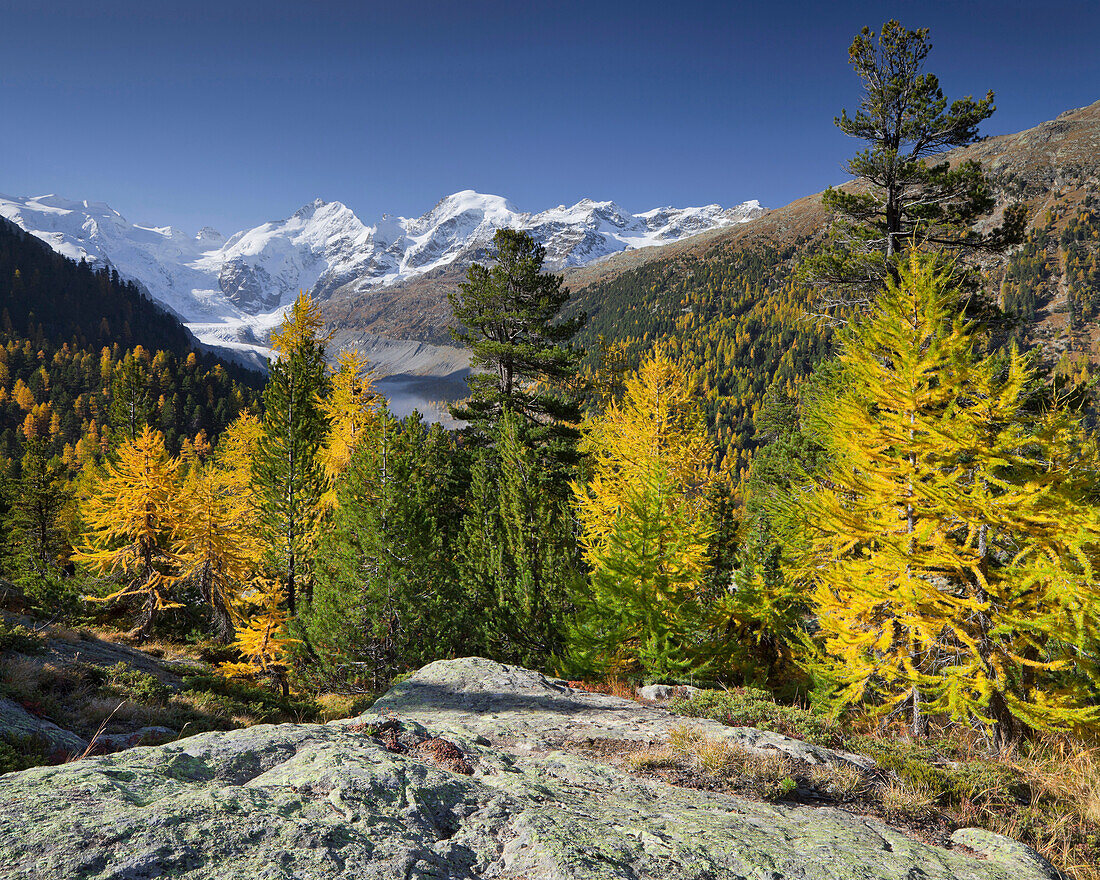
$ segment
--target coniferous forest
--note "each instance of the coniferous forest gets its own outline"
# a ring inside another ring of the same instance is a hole
[[[303,292],[271,340],[275,355],[265,380],[197,351],[183,329],[115,273],[64,260],[0,221],[0,501],[2,570],[35,615],[124,631],[137,646],[157,638],[215,646],[219,675],[306,701],[322,693],[375,694],[431,660],[474,655],[545,670],[595,689],[659,682],[719,684],[732,690],[680,707],[686,713],[819,735],[874,755],[902,779],[911,816],[937,809],[1017,833],[1074,865],[1100,852],[1100,820],[1082,807],[1097,792],[1070,794],[1020,762],[1096,754],[1100,712],[1100,452],[1090,366],[1067,350],[1054,357],[1026,333],[1053,262],[1067,278],[1067,323],[1073,331],[1100,315],[1095,215],[1030,217],[1025,203],[1007,205],[992,222],[992,189],[977,163],[938,163],[939,153],[975,142],[993,97],[947,102],[934,75],[914,76],[927,54],[927,32],[892,23],[856,36],[849,56],[863,90],[859,106],[836,122],[863,145],[848,169],[859,185],[825,192],[833,223],[824,237],[646,264],[571,296],[561,277],[544,270],[545,250],[526,233],[502,229],[451,300],[454,338],[471,350],[476,369],[455,430],[389,412],[359,354],[333,351],[318,305]],[[944,768],[965,758],[968,776]]]

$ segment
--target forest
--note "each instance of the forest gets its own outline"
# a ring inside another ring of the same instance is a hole
[[[332,351],[318,304],[303,292],[271,340],[275,355],[262,391],[245,375],[200,355],[141,313],[141,297],[110,273],[60,265],[1,226],[0,447],[3,481],[1,567],[40,617],[115,625],[139,644],[161,637],[220,645],[219,673],[291,695],[373,694],[433,659],[474,655],[545,670],[579,683],[693,682],[766,693],[773,704],[868,730],[894,730],[918,749],[949,736],[986,756],[1092,745],[1100,728],[1100,453],[1089,365],[1067,356],[1053,362],[1024,333],[1054,246],[1069,284],[1066,309],[1071,330],[1100,314],[1094,215],[1040,218],[1025,235],[1026,205],[1009,205],[994,228],[974,231],[993,203],[979,166],[930,163],[927,158],[974,141],[978,124],[993,112],[992,97],[947,103],[932,75],[910,81],[899,131],[881,132],[909,65],[883,70],[884,58],[924,58],[927,34],[892,23],[853,42],[852,63],[866,87],[858,110],[837,124],[867,144],[848,169],[864,188],[827,190],[833,225],[826,239],[644,266],[570,299],[561,277],[542,270],[545,250],[526,233],[503,229],[452,300],[455,338],[474,354],[469,398],[453,408],[460,430],[390,414],[358,353]],[[66,299],[52,313],[29,311],[25,286],[64,287],[73,303],[105,302],[101,330]],[[1098,826],[1082,820],[1060,839],[1069,849],[1087,847]],[[156,330],[154,347],[128,344],[138,325]],[[980,260],[1000,260],[995,284]]]

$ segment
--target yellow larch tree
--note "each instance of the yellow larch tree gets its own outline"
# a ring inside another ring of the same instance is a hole
[[[85,527],[82,546],[73,558],[99,574],[109,576],[119,587],[107,595],[87,598],[101,602],[138,598],[142,604],[133,635],[141,642],[150,636],[158,611],[180,606],[172,598],[173,570],[178,560],[169,547],[174,526],[172,501],[178,489],[176,477],[181,463],[167,453],[162,433],[145,427],[135,439],[121,445],[117,452],[117,461],[108,463],[92,480],[87,494],[79,508]]]
[[[321,410],[329,421],[330,426],[319,455],[328,481],[328,489],[322,499],[323,506],[330,509],[336,504],[336,478],[347,469],[355,449],[370,430],[378,424],[381,398],[374,388],[366,360],[359,352],[346,350],[339,353],[337,367],[331,378],[331,390],[319,403]]]
[[[262,428],[258,418],[245,412],[227,427],[212,458],[205,462],[195,460],[185,477],[176,501],[172,547],[177,563],[174,581],[195,584],[212,612],[217,636],[227,642],[233,638],[239,626],[245,625],[246,598],[253,590],[252,584],[260,570],[264,548],[259,535],[257,505],[251,487],[251,464]]]
[[[283,591],[275,578],[255,582],[255,589],[246,600],[251,607],[244,620],[238,627],[233,645],[245,660],[220,664],[219,670],[230,678],[266,679],[279,685],[286,696],[290,687],[287,678],[287,657],[292,646],[300,641],[289,636],[287,629],[289,617]]]
[[[659,351],[649,356],[635,375],[627,376],[621,402],[612,402],[604,414],[585,423],[581,449],[589,456],[591,479],[572,485],[575,511],[582,528],[580,543],[592,571],[591,590],[582,600],[581,624],[577,634],[579,663],[606,671],[642,670],[658,674],[680,673],[702,664],[704,611],[700,599],[714,527],[710,495],[718,480],[712,470],[716,450],[706,431],[700,400],[683,366],[666,353]]]
[[[799,572],[812,585],[825,659],[822,670],[836,681],[838,702],[907,708],[915,735],[925,734],[928,710],[987,727],[995,744],[1009,744],[1030,726],[1057,729],[1100,722],[1100,712],[1089,705],[1088,680],[1096,675],[1100,596],[1094,575],[1100,537],[1100,514],[1093,501],[1100,486],[1100,455],[1078,420],[1057,407],[1034,410],[1035,371],[1016,353],[978,357],[976,329],[959,317],[959,293],[932,259],[914,252],[868,315],[857,319],[840,338],[838,390],[820,401],[815,428],[828,454],[828,466],[807,492],[796,494],[808,535]]]

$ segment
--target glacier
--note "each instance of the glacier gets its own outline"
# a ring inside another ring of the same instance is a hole
[[[435,270],[486,259],[493,234],[503,226],[527,230],[546,247],[546,267],[554,271],[587,264],[622,251],[671,243],[712,229],[751,221],[766,211],[755,199],[733,207],[658,208],[641,214],[628,214],[612,201],[584,200],[535,213],[524,212],[502,197],[465,190],[446,197],[422,217],[412,218],[384,216],[371,225],[364,224],[345,204],[318,199],[284,218],[224,237],[209,226],[192,235],[169,226],[160,227],[132,224],[105,203],[66,199],[58,196],[18,197],[0,195],[0,215],[69,258],[114,268],[125,278],[138,282],[153,299],[175,315],[206,345],[267,356],[267,338],[299,291],[308,289],[321,302],[341,286],[353,281],[358,289],[391,286]]]

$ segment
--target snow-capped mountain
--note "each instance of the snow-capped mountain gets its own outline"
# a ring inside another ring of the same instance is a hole
[[[352,280],[360,291],[392,285],[436,269],[482,259],[496,230],[505,226],[527,230],[547,248],[546,267],[553,270],[582,265],[623,250],[669,243],[707,230],[752,220],[764,212],[755,200],[726,210],[717,205],[696,208],[662,208],[631,216],[612,202],[583,201],[533,214],[520,211],[505,199],[467,190],[446,197],[420,218],[388,217],[367,226],[344,204],[317,200],[284,219],[225,237],[207,226],[193,237],[174,228],[133,225],[106,204],[50,196],[14,198],[0,195],[0,214],[67,257],[113,266],[123,276],[140,282],[155,299],[180,317],[198,338],[211,344],[244,348],[259,348],[299,290],[310,289],[319,300]]]

